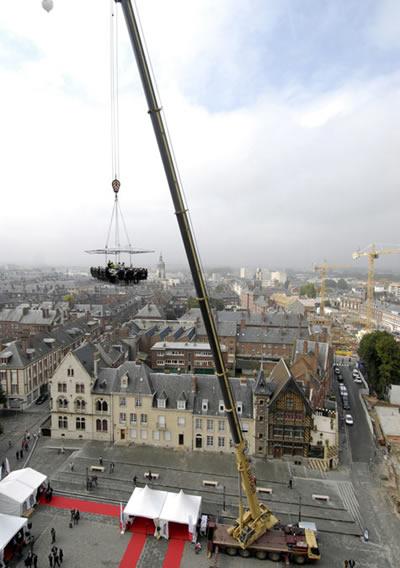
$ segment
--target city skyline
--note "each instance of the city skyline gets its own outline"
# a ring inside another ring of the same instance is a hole
[[[156,0],[138,5],[188,201],[203,263],[208,266],[224,264],[305,268],[326,258],[331,262],[351,263],[351,252],[370,243],[396,243],[398,114],[397,105],[400,77],[397,70],[399,6],[392,2],[373,3],[339,2],[325,10],[316,1],[296,6],[291,2],[274,3],[255,0],[245,7],[236,1],[220,1],[217,8],[209,2],[192,2],[189,7],[177,0],[167,4]],[[90,265],[94,260],[82,251],[104,246],[112,205],[109,117],[109,2],[56,0],[53,12],[46,14],[38,2],[26,0],[3,7],[0,34],[0,79],[7,88],[3,93],[1,110],[4,202],[0,236],[3,244],[0,262]],[[133,246],[163,250],[170,264],[185,264],[184,254],[122,18],[119,21],[120,38],[121,202]],[[379,260],[378,271],[398,266],[395,256]],[[156,264],[157,255],[140,258],[140,263]],[[366,271],[366,262],[355,263],[355,270]]]

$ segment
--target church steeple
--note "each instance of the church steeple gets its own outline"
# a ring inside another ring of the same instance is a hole
[[[160,252],[159,262],[157,266],[157,278],[160,279],[164,280],[166,277],[166,273],[165,264],[163,260],[162,253]]]

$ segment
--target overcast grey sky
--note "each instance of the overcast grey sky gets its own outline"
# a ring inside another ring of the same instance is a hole
[[[329,262],[352,263],[351,252],[372,242],[398,244],[400,117],[400,3],[395,0],[322,0],[138,0],[138,6],[204,265],[309,266],[326,258]],[[104,246],[113,202],[111,175],[109,72],[109,34],[110,0],[55,0],[54,10],[48,14],[41,8],[41,0],[2,1],[0,24],[0,137],[2,197],[0,212],[0,261],[89,264],[94,260],[82,250]],[[161,249],[167,262],[184,263],[184,253],[140,84],[121,14],[120,19],[120,201],[133,245],[158,251],[146,259],[149,266],[155,265]],[[389,266],[399,267],[399,256],[390,258]]]

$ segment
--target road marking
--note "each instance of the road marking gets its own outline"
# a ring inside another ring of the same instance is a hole
[[[358,524],[361,530],[364,525],[361,515],[358,500],[355,494],[353,486],[351,482],[347,481],[342,481],[337,483],[339,494],[346,508],[349,512],[353,518]]]

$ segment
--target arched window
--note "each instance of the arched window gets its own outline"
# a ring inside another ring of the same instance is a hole
[[[85,430],[85,418],[83,417],[77,417],[76,420],[76,429],[79,430]]]
[[[86,407],[86,401],[82,399],[78,398],[75,401],[75,409],[78,411],[84,411]]]
[[[108,412],[108,403],[102,399],[98,399],[96,402],[96,411],[101,412]]]
[[[65,398],[61,397],[57,399],[57,404],[59,408],[67,408],[68,406],[68,400]]]
[[[107,432],[108,430],[108,421],[105,419],[97,419],[96,422],[96,431],[99,432]]]

